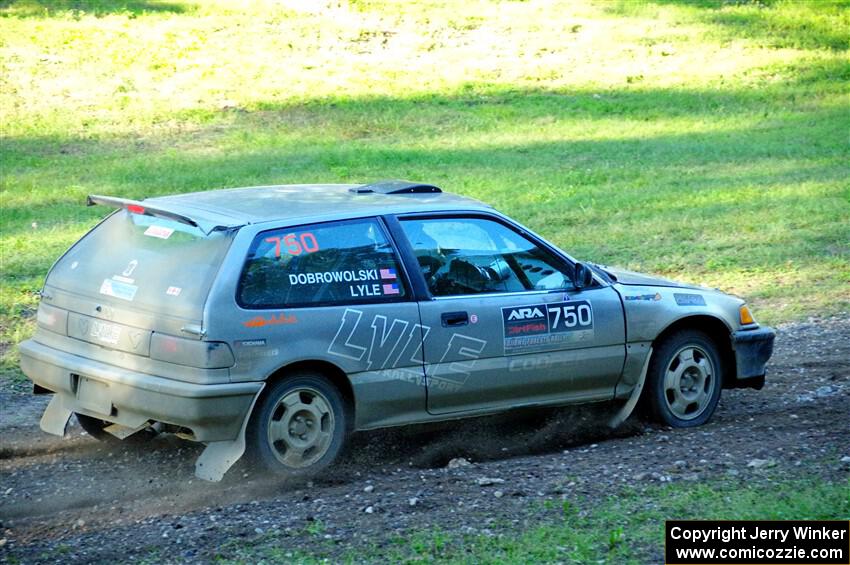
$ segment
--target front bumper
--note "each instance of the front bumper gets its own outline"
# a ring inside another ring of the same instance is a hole
[[[262,387],[262,383],[211,384],[205,385],[184,382],[129,370],[61,351],[29,339],[20,344],[21,370],[38,386],[56,393],[64,409],[98,418],[135,429],[151,420],[187,428],[192,431],[193,439],[204,442],[231,440],[237,437],[254,398]]]
[[[767,327],[737,331],[732,334],[732,345],[734,350],[736,363],[737,387],[762,389],[766,372],[765,365],[772,355],[775,336],[775,331]]]

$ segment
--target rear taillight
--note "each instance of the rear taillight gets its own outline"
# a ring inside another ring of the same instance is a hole
[[[68,311],[41,303],[38,308],[37,315],[37,322],[38,326],[53,332],[63,335],[67,335],[67,329]]]
[[[203,341],[182,338],[174,336],[154,333],[151,339],[150,352],[150,358],[157,360],[187,366],[210,369],[231,367],[235,362],[235,358],[228,344],[223,342]]]

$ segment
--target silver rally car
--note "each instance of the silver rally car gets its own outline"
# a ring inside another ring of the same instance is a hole
[[[774,331],[758,326],[742,300],[721,292],[577,261],[526,228],[478,201],[445,193],[433,185],[388,180],[370,185],[296,185],[241,188],[153,198],[138,201],[92,195],[87,203],[117,208],[56,261],[45,280],[34,337],[20,344],[21,366],[37,393],[54,393],[40,424],[44,431],[63,436],[71,415],[96,439],[141,439],[163,430],[207,445],[196,464],[197,476],[216,481],[246,452],[271,473],[311,474],[334,461],[352,431],[477,416],[520,407],[552,406],[605,401],[621,405],[610,425],[618,425],[640,403],[653,418],[672,427],[698,426],[711,418],[723,388],[763,387],[766,364],[773,350]]]

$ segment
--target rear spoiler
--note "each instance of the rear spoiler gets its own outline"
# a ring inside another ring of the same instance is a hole
[[[152,203],[121,198],[96,195],[87,195],[86,206],[102,205],[115,208],[123,208],[132,213],[156,216],[172,220],[196,227],[208,235],[214,231],[241,227],[244,223],[225,222],[215,221],[205,218],[193,218],[181,213],[158,206]]]

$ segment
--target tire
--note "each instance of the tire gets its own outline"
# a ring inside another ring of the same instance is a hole
[[[695,427],[704,424],[712,417],[720,398],[723,379],[723,366],[717,345],[707,334],[696,330],[683,330],[666,338],[654,352],[648,369],[647,380],[648,409],[655,420],[675,428]]]
[[[77,413],[75,413],[76,419],[85,432],[95,439],[105,443],[116,444],[133,444],[144,443],[154,438],[158,434],[149,427],[139,431],[129,436],[123,440],[115,436],[103,429],[112,423],[97,418]]]
[[[271,473],[280,476],[310,476],[332,464],[336,460],[346,441],[348,421],[346,405],[339,391],[327,378],[320,374],[304,372],[295,374],[272,385],[264,395],[251,417],[246,434],[246,450],[250,459]]]

